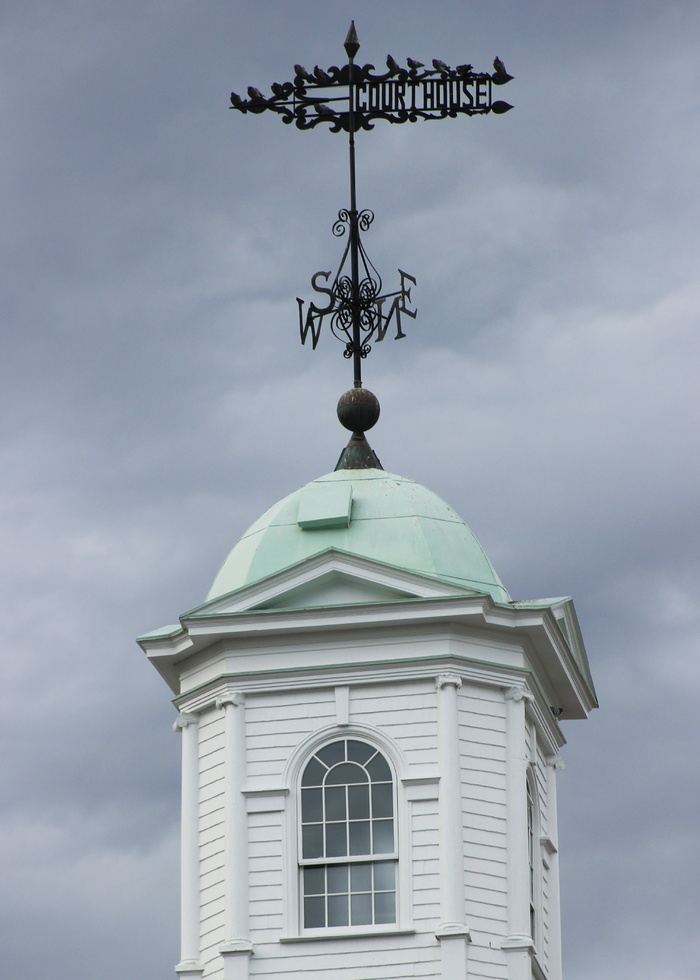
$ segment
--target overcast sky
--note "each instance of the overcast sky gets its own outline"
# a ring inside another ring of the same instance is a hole
[[[574,595],[602,707],[586,722],[569,722],[559,792],[565,971],[567,980],[697,980],[698,794],[700,401],[700,7],[696,0],[424,2],[313,0],[5,0],[0,9],[1,324],[0,519],[3,614],[0,959],[6,980],[153,980],[171,977],[178,958],[179,747],[169,691],[133,641],[202,601],[222,560],[249,523],[283,494],[332,469],[346,438],[335,417],[336,399],[352,382],[340,343],[325,335],[315,353],[298,345],[295,296],[310,297],[309,277],[341,257],[330,226],[347,199],[347,142],[323,128],[299,133],[271,115],[252,117],[228,111],[228,93],[291,80],[294,64],[342,64],[345,32],[354,16],[362,46],[357,61],[383,67],[386,54],[489,68],[498,54],[515,78],[502,93],[516,108],[506,115],[377,128],[358,136],[358,202],[377,214],[364,243],[388,285],[399,267],[414,275],[418,319],[408,322],[406,339],[381,343],[365,362],[364,381],[381,398],[382,416],[370,439],[385,468],[425,483],[451,503],[476,533],[514,598]]]

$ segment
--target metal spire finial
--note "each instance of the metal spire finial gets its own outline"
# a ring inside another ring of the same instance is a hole
[[[354,20],[352,20],[344,43],[344,47],[350,61],[352,61],[356,55],[360,47],[359,41],[355,26]]]

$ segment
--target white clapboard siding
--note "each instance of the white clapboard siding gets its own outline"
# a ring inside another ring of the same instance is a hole
[[[508,973],[503,952],[499,948],[473,942],[468,946],[469,980],[476,980],[476,978],[487,980],[506,980]]]
[[[224,940],[224,930],[223,926],[218,926],[212,930],[206,929],[203,935],[203,941],[201,954],[201,958],[206,966],[204,976],[209,980],[223,976],[221,958],[219,954],[219,948]],[[202,924],[206,927],[206,921]]]
[[[221,961],[217,950],[224,938],[225,908],[225,805],[224,788],[225,766],[225,725],[224,712],[214,708],[201,714],[198,729],[199,759],[199,842],[200,864],[200,944],[202,961],[205,965],[205,976],[208,980],[218,978]]]
[[[333,723],[335,716],[335,696],[332,688],[250,695],[246,702],[246,743],[248,774],[250,780],[263,779],[267,781],[281,776],[290,757],[299,744],[314,732]]]
[[[437,800],[416,801],[412,804],[411,825],[411,860],[413,919],[415,927],[418,931],[434,931],[439,922],[440,912],[440,882],[439,851],[436,845],[439,824],[437,806]]]
[[[436,761],[436,699],[434,685],[424,681],[350,688],[350,722],[356,724],[378,729],[395,742],[408,765],[417,767],[434,766]]]
[[[542,924],[540,940],[538,943],[538,957],[540,964],[546,971],[549,965],[551,957],[551,937],[550,892],[549,874],[546,867],[543,871],[543,877],[541,895],[542,906],[541,910]]]
[[[540,815],[540,832],[542,836],[550,836],[549,815],[548,783],[551,770],[547,765],[543,750],[540,742],[538,741],[536,753],[536,760],[535,773],[538,791],[538,796]]]
[[[282,840],[282,812],[266,812],[249,814],[249,903],[251,938],[255,945],[279,939],[283,926],[283,898],[284,890]]]
[[[430,744],[434,741],[437,714],[434,684],[427,681],[408,681],[382,685],[376,685],[351,688],[350,703],[352,720],[371,725],[377,725],[388,732],[393,731],[399,740],[413,734],[414,724],[417,740],[427,739]],[[410,711],[411,725],[407,727],[406,720]]]
[[[506,752],[505,707],[501,691],[464,684],[459,694],[458,703],[461,767],[464,847],[465,899],[466,916],[474,935],[469,954],[470,965],[478,946],[488,950],[500,943],[507,921],[506,810]],[[486,972],[473,974],[489,976],[488,968],[493,962],[493,955],[490,951],[484,960]]]
[[[250,976],[268,980],[285,975],[302,978],[311,977],[315,980],[401,980],[405,978],[422,977],[431,978],[440,976],[438,962],[439,949],[434,936],[431,942],[422,941],[416,936],[366,937],[359,942],[350,940],[327,940],[279,946],[262,947],[250,961]]]

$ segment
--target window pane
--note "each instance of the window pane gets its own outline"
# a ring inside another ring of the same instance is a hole
[[[347,756],[348,760],[364,765],[367,761],[376,751],[373,747],[365,743],[353,740],[348,740],[347,745]]]
[[[372,891],[372,864],[359,863],[350,865],[351,892]],[[382,866],[386,863],[382,861]]]
[[[348,865],[331,865],[327,867],[327,871],[328,893],[348,893]]]
[[[348,917],[348,895],[334,895],[328,897],[328,926],[345,926],[349,924]]]
[[[317,895],[325,895],[325,867],[308,867],[304,869],[304,896]]]
[[[393,788],[391,784],[380,784],[372,786],[372,813],[373,817],[393,817]]]
[[[304,823],[319,822],[323,820],[322,804],[322,790],[320,789],[302,789],[302,820]]]
[[[375,923],[380,924],[396,922],[395,903],[395,892],[376,893],[374,899]]]
[[[363,925],[372,923],[372,895],[368,894],[351,895],[351,925]]]
[[[347,846],[346,823],[326,824],[326,856],[331,857],[348,855]]]
[[[370,844],[370,825],[369,821],[359,821],[349,823],[350,845],[349,853],[352,855],[367,855],[371,853]]]
[[[325,774],[328,769],[320,763],[316,758],[312,758],[305,768],[302,780],[302,786],[306,786],[321,785]]]
[[[378,862],[373,865],[374,869],[374,888],[376,891],[395,890],[395,862],[391,861]]]
[[[341,740],[331,743],[316,753],[317,758],[321,760],[326,766],[331,767],[337,763],[345,760],[345,742]]]
[[[346,791],[344,786],[337,786],[335,787],[325,787],[326,821],[346,820]]]
[[[391,772],[388,764],[384,758],[378,753],[366,766],[372,780],[376,782],[385,781],[392,781]]]
[[[326,784],[366,783],[368,780],[367,774],[363,768],[354,763],[341,763],[331,769],[326,778]]]
[[[389,820],[372,820],[373,830],[373,849],[372,853],[391,853],[394,849],[393,821]]]
[[[320,824],[312,824],[302,827],[302,853],[304,858],[314,858],[323,856],[323,826]]]
[[[304,926],[307,928],[322,928],[326,926],[325,917],[325,897],[304,898]]]
[[[348,825],[350,832],[350,854],[371,854],[372,850],[369,837],[369,820],[359,820]]]
[[[348,806],[349,810],[348,815],[350,819],[361,819],[369,817],[369,785],[362,785],[358,786],[348,786]],[[383,817],[386,814],[378,814]]]

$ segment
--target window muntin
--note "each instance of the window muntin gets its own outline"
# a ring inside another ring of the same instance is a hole
[[[387,924],[396,922],[396,838],[394,812],[394,786],[391,769],[383,755],[373,746],[355,739],[333,741],[315,753],[304,768],[301,784],[301,854],[303,910],[304,928],[319,928]]]

